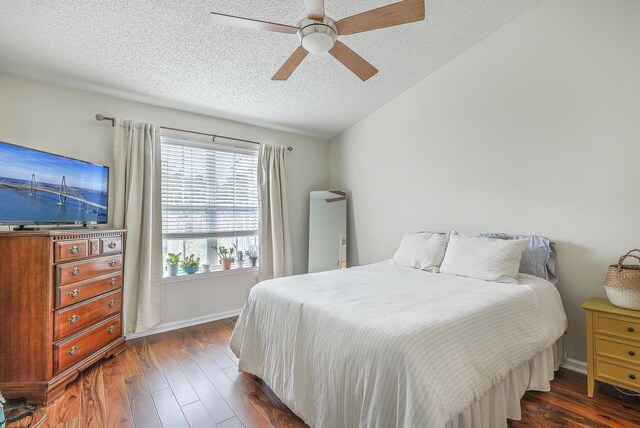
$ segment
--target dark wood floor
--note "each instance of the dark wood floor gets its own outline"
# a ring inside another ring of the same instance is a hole
[[[94,365],[69,386],[63,396],[44,409],[47,413],[46,423],[41,427],[126,427],[151,428],[155,427],[176,428],[182,427],[201,428],[209,427],[232,428],[274,427],[278,428],[301,427],[307,426],[283,405],[263,382],[251,376],[237,373],[237,359],[228,347],[228,340],[236,319],[228,319],[129,341],[125,351],[119,356]],[[552,384],[552,392],[528,392],[522,400],[523,416],[522,421],[510,421],[509,427],[640,427],[640,398],[624,397],[606,385],[599,385],[595,399],[586,398],[586,377],[561,368]]]

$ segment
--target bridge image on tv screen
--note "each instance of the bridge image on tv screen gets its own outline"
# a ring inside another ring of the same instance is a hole
[[[14,224],[43,223],[105,223],[107,219],[108,191],[108,168],[103,166],[9,144],[0,141],[0,222]]]

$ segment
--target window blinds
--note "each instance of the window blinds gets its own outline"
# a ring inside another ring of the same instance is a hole
[[[257,235],[258,227],[258,198],[257,167],[258,151],[256,150],[162,137],[161,155],[162,159],[162,206],[163,236],[167,238],[244,236]]]

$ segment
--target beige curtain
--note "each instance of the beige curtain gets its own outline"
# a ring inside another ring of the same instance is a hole
[[[260,147],[258,173],[260,200],[260,234],[259,281],[293,274],[292,263],[292,253],[289,224],[286,183],[286,172],[285,163],[286,147],[269,145],[262,143]]]
[[[162,321],[162,260],[160,146],[159,127],[151,124],[117,119],[115,126],[114,157],[114,189],[110,193],[113,199],[114,214],[113,221],[115,228],[123,227],[127,229],[124,270],[124,313],[125,333],[141,333]]]

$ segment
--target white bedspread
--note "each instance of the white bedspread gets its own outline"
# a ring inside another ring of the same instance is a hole
[[[567,321],[557,289],[547,281],[528,275],[519,276],[520,285],[495,283],[398,267],[389,262],[360,267],[263,281],[253,288],[232,335],[231,346],[239,358],[239,370],[261,377],[283,402],[311,426],[319,428],[360,427],[374,428],[407,427],[441,427],[485,394],[491,386],[506,377],[509,371],[550,346],[565,332]]]

